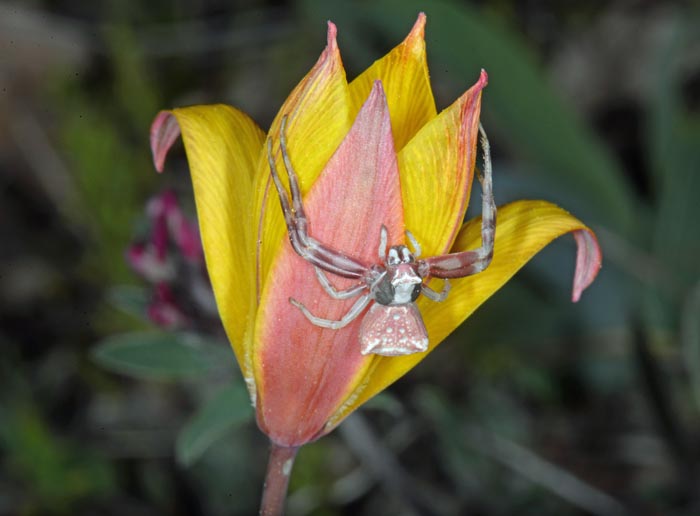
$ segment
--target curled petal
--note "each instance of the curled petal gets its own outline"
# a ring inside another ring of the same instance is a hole
[[[581,280],[576,282],[574,296],[594,279],[600,265],[600,251],[593,233],[580,221],[561,208],[544,201],[517,201],[499,208],[493,260],[487,269],[476,275],[451,281],[452,290],[444,303],[435,303],[423,298],[419,299],[419,304],[429,336],[431,351],[454,330],[484,302],[508,281],[514,274],[545,246],[554,239],[572,231],[579,242],[585,239],[585,246],[579,246],[577,270]],[[378,358],[375,363],[366,387],[358,393],[353,402],[336,419],[341,418],[405,374],[428,354],[424,353],[392,358]],[[476,218],[465,224],[459,234],[452,251],[457,252],[480,247],[481,219]]]
[[[162,111],[158,113],[151,126],[150,133],[150,144],[155,168],[159,172],[163,171],[166,157],[169,150],[180,135],[180,128],[175,117],[168,111]]]
[[[181,131],[190,168],[204,254],[222,321],[246,379],[252,382],[252,370],[249,346],[245,338],[248,325],[253,321],[255,274],[253,220],[251,213],[253,178],[265,135],[248,116],[230,106],[212,105],[177,109],[159,114],[153,124],[151,141],[155,164],[162,167],[165,157],[177,134]]]
[[[376,80],[381,80],[384,87],[391,116],[393,134],[397,151],[401,150],[418,131],[422,127],[436,116],[435,104],[429,80],[424,35],[426,17],[424,13],[420,13],[411,31],[402,43],[376,62],[350,83],[349,89],[353,112],[356,112],[364,102]]]
[[[585,229],[572,232],[577,244],[577,254],[576,265],[573,284],[572,301],[577,302],[580,300],[581,294],[594,280],[597,275],[602,263],[602,253],[596,237],[592,231]]]

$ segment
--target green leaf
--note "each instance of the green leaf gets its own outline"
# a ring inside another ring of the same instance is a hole
[[[306,0],[303,4],[309,17],[315,20],[332,19],[339,24],[341,51],[346,51],[345,40],[377,42],[377,33],[384,40],[398,43],[408,32],[418,12],[425,11],[428,17],[426,33],[433,83],[444,86],[458,77],[460,92],[477,79],[481,67],[488,71],[490,80],[484,95],[483,112],[488,120],[494,120],[497,131],[531,164],[531,169],[553,185],[575,194],[579,202],[570,208],[580,215],[583,210],[594,220],[626,233],[634,222],[636,205],[617,165],[605,147],[585,125],[571,108],[562,101],[546,79],[544,72],[523,39],[480,10],[461,2],[408,0],[374,0],[370,2],[354,2],[351,9],[347,2]],[[367,34],[370,27],[376,27],[376,34]],[[443,72],[449,69],[449,77]]]
[[[249,394],[242,383],[237,383],[222,390],[204,405],[197,412],[182,430],[178,436],[176,447],[177,461],[186,466],[191,465],[200,458],[209,447],[235,428],[240,426],[251,420],[253,416]]]
[[[401,417],[405,412],[404,406],[398,398],[392,394],[386,391],[383,391],[366,402],[363,406],[363,410],[375,410],[384,412],[396,418]]]
[[[680,315],[684,299],[692,297],[689,289],[697,280],[700,269],[700,235],[697,224],[697,199],[700,192],[700,175],[697,170],[700,159],[700,115],[684,100],[683,89],[687,73],[687,58],[698,45],[697,25],[698,19],[697,15],[676,19],[663,42],[658,48],[652,81],[652,94],[647,140],[651,155],[654,202],[657,212],[651,228],[653,258],[664,279],[657,289],[647,291],[646,311],[651,324],[675,328],[680,322]],[[697,385],[697,371],[693,368],[693,380]]]
[[[693,392],[698,408],[700,408],[700,318],[697,317],[700,312],[700,282],[698,282],[690,292],[683,307],[681,318],[681,338],[682,350],[685,360],[685,365],[688,371]]]
[[[218,346],[208,343],[193,335],[180,333],[148,332],[134,332],[111,336],[99,343],[93,351],[93,357],[99,364],[113,371],[144,379],[176,379],[196,377],[206,373],[221,363],[222,353]],[[234,360],[231,354],[230,361]]]
[[[132,285],[119,285],[108,290],[107,298],[111,305],[125,313],[143,319],[146,317],[149,300],[149,292],[145,288]]]
[[[697,216],[697,198],[700,191],[700,176],[697,172],[700,159],[700,117],[685,105],[682,92],[686,63],[684,59],[699,41],[696,30],[698,17],[687,20],[678,18],[668,40],[659,53],[651,113],[651,122],[649,126],[648,143],[651,150],[658,210],[654,235],[654,246],[658,259],[677,276],[677,287],[682,291],[695,279],[700,271],[700,261],[696,258],[700,252],[700,235],[696,224],[691,223]]]

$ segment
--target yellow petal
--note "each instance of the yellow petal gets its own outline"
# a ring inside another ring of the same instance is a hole
[[[452,290],[444,303],[435,303],[422,296],[418,303],[429,335],[430,345],[428,352],[398,357],[377,357],[373,370],[368,375],[368,383],[348,405],[343,408],[343,413],[335,416],[335,422],[401,377],[420,361],[484,302],[509,280],[514,274],[545,246],[554,239],[566,233],[582,230],[592,238],[592,254],[597,258],[592,261],[591,270],[597,271],[600,264],[600,255],[595,238],[584,224],[564,210],[546,201],[518,201],[499,208],[493,261],[485,271],[475,275],[452,281]],[[470,221],[464,225],[453,248],[454,252],[477,248],[480,244],[481,218]],[[587,275],[588,285],[595,277],[595,273]],[[579,260],[584,258],[579,251]]]
[[[250,346],[245,346],[244,337],[248,321],[254,308],[255,256],[252,212],[253,178],[264,139],[264,133],[246,114],[224,104],[174,109],[172,113],[180,126],[191,173],[200,230],[208,270],[222,321],[245,378],[250,381],[253,377],[250,356]]]
[[[353,114],[358,111],[367,98],[375,80],[381,80],[387,97],[391,118],[396,151],[401,149],[421,127],[436,116],[435,104],[430,84],[425,50],[424,31],[426,18],[424,14],[420,13],[414,27],[404,41],[385,56],[377,61],[354,80],[349,86]]]
[[[281,108],[270,129],[269,135],[272,139],[279,170],[283,170],[282,158],[279,152],[279,132],[282,116],[288,116],[286,132],[289,154],[304,193],[308,191],[349,130],[352,123],[350,113],[346,78],[336,40],[336,27],[329,21],[327,46],[315,65],[292,92]],[[257,231],[261,242],[258,257],[258,268],[259,274],[257,290],[259,296],[273,260],[279,249],[286,229],[276,193],[272,187],[266,151],[264,149],[257,161],[257,170],[254,187],[255,197],[254,213],[261,218],[256,223]],[[281,175],[286,181],[286,175],[282,171]]]
[[[453,104],[420,130],[398,155],[401,174],[406,228],[416,236],[426,256],[444,254],[452,245],[462,224],[469,199],[475,161],[481,98],[481,92],[488,80],[486,73],[482,70],[479,80]]]

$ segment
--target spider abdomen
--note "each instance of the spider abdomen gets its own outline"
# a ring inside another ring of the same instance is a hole
[[[387,306],[375,303],[365,315],[362,321],[360,332],[361,353],[365,355],[370,353],[387,356],[398,356],[421,352],[425,352],[428,348],[428,338],[426,329],[419,311],[414,303],[392,306]]]

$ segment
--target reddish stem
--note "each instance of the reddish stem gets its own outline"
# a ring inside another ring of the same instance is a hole
[[[280,516],[284,514],[284,505],[290,476],[292,467],[299,447],[284,447],[271,442],[270,453],[259,515],[262,516]]]

